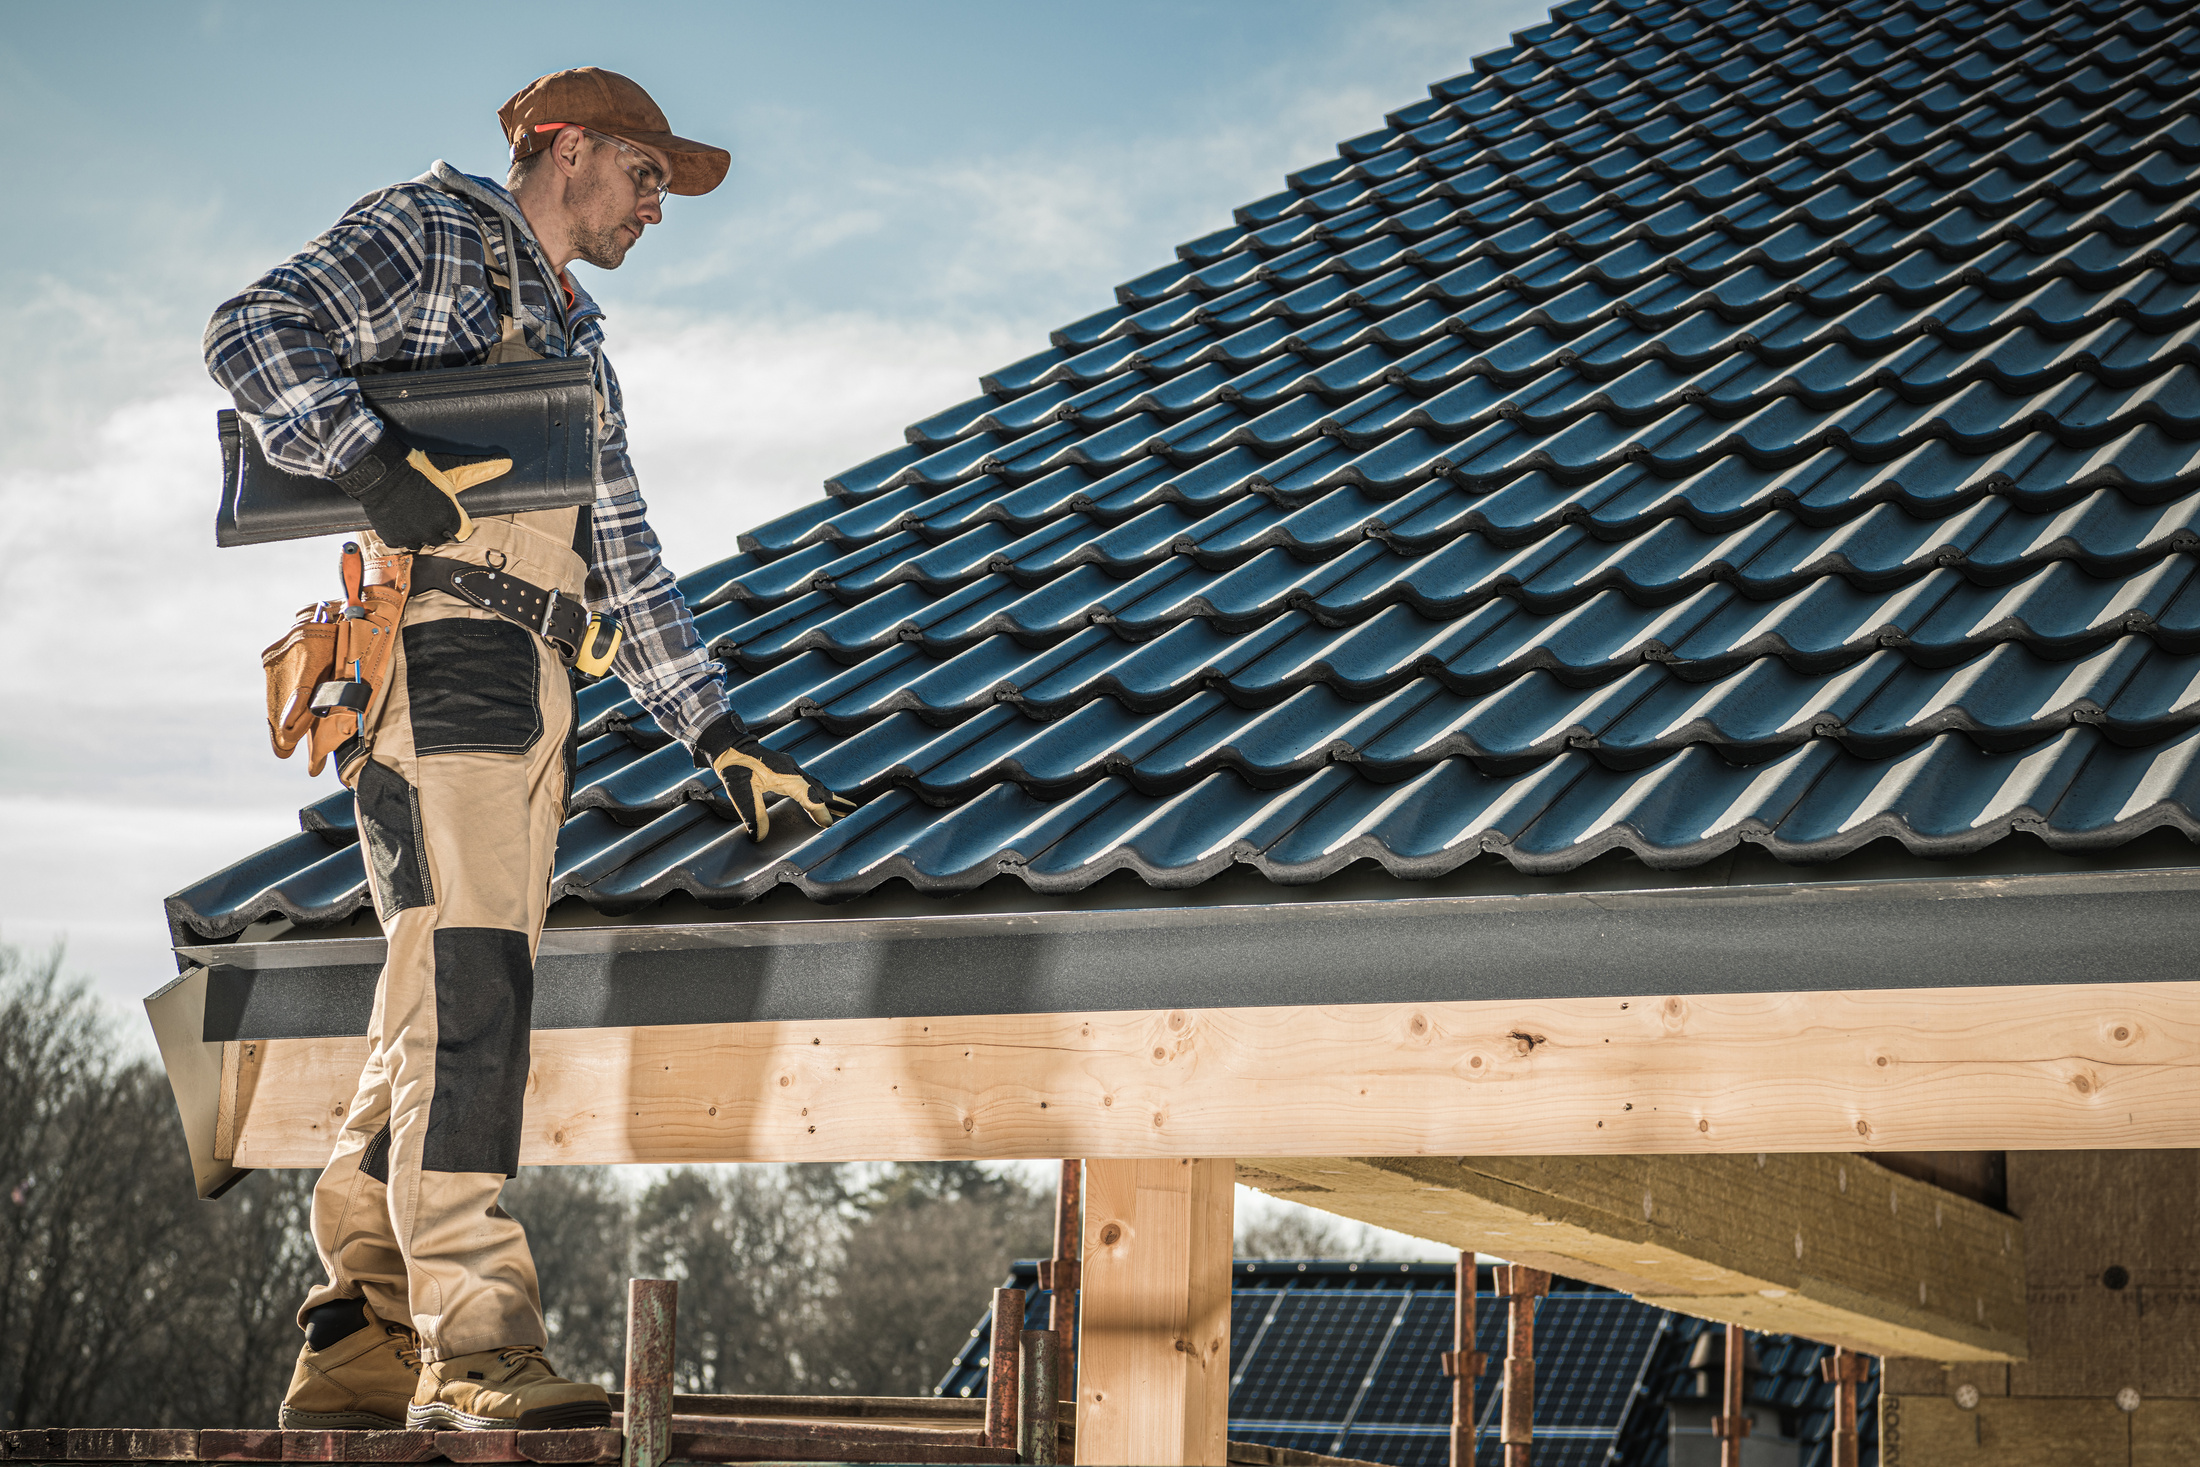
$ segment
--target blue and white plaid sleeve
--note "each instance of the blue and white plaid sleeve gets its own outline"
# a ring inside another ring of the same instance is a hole
[[[433,217],[416,190],[391,188],[360,201],[326,233],[216,309],[205,334],[204,350],[210,373],[255,420],[269,462],[293,472],[329,477],[345,471],[382,435],[381,421],[366,405],[347,363],[385,363],[410,368],[461,364],[465,359],[459,316],[488,314],[493,339],[493,303],[457,299],[458,251],[447,220]]]
[[[704,647],[671,571],[663,564],[659,541],[647,523],[646,508],[628,455],[622,396],[611,363],[599,353],[608,412],[599,454],[599,482],[593,520],[594,558],[587,589],[592,609],[615,611],[625,632],[613,669],[663,731],[701,749],[705,730],[730,716],[722,666]]]

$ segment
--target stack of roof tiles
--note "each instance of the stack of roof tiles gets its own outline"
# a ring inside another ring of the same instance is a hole
[[[1452,1344],[1454,1269],[1450,1264],[1238,1260],[1233,1275],[1229,1440],[1403,1467],[1442,1467],[1449,1459],[1452,1384],[1439,1370],[1439,1355]],[[1721,1328],[1584,1283],[1561,1278],[1536,1309],[1535,1461],[1541,1467],[1666,1467],[1669,1433],[1667,1402],[1694,1392],[1688,1361],[1698,1335]],[[1750,1377],[1749,1404],[1767,1407],[1762,1432],[1798,1442],[1795,1467],[1829,1467],[1833,1390],[1817,1367],[1830,1348],[1788,1335],[1757,1334],[1751,1339],[1762,1374]],[[939,1395],[985,1395],[991,1316],[978,1323],[934,1390]],[[1502,1368],[1493,1364],[1477,1384],[1476,1463],[1494,1467],[1503,1460],[1496,1414]],[[1505,1305],[1485,1287],[1477,1309],[1477,1346],[1496,1362],[1505,1352]],[[1026,1329],[1048,1329],[1049,1296],[1036,1285],[1036,1263],[1017,1262],[1005,1287],[1026,1289]],[[1859,1389],[1863,1467],[1877,1462],[1876,1372]]]
[[[691,766],[614,683],[583,696],[586,742],[555,889],[612,912],[680,892],[737,904],[785,883],[830,900],[900,877],[926,893],[968,890],[1008,872],[1039,891],[1077,891],[1116,869],[1186,887],[1238,862],[1290,884],[1370,859],[1398,877],[1433,877],[1486,854],[1547,874],[1623,847],[1653,866],[1689,866],[1751,841],[1783,860],[1823,860],[1887,836],[1926,856],[1972,851],[2021,829],[2062,850],[2101,850],[2165,825],[2200,839],[2200,374],[2193,363],[2200,320],[2200,32],[2187,5],[2120,0],[1578,1],[1204,237],[951,407],[684,583],[747,721],[864,809],[830,830],[751,844]],[[325,922],[365,901],[346,795],[307,811],[307,832],[173,899],[180,928],[219,938],[269,913]]]

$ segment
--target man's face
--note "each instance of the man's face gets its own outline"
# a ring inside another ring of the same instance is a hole
[[[669,164],[660,153],[631,144],[632,152],[594,138],[587,138],[577,173],[568,188],[566,203],[572,222],[572,240],[575,256],[602,269],[617,269],[646,226],[662,221],[660,202],[653,193],[646,204],[640,201],[644,188],[669,175]]]

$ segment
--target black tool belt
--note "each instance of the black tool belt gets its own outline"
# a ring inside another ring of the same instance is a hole
[[[549,642],[568,666],[574,663],[585,636],[590,616],[583,603],[556,590],[546,590],[502,570],[418,552],[411,557],[410,590],[414,596],[424,591],[441,591],[528,628]]]

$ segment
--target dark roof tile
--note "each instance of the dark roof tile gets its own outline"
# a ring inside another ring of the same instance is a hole
[[[1006,875],[1069,893],[1116,869],[1183,886],[1237,863],[1295,882],[1365,859],[1412,877],[1487,858],[1554,873],[1620,847],[1655,865],[1688,865],[1748,840],[1784,859],[1819,860],[1887,835],[1926,855],[1975,851],[2019,829],[2062,849],[2105,849],[2160,825],[2199,835],[2200,479],[2200,34],[2183,9],[2112,0],[2017,5],[1642,5],[1584,0],[1259,200],[951,407],[681,582],[744,717],[865,808],[827,832],[783,828],[757,848],[728,823],[722,794],[614,682],[580,694],[582,750],[556,890],[618,912],[682,891],[724,905],[788,884],[827,901],[897,878],[943,895]],[[302,813],[304,832],[173,897],[177,932],[228,937],[263,916],[336,921],[365,900],[350,811],[333,795]]]

